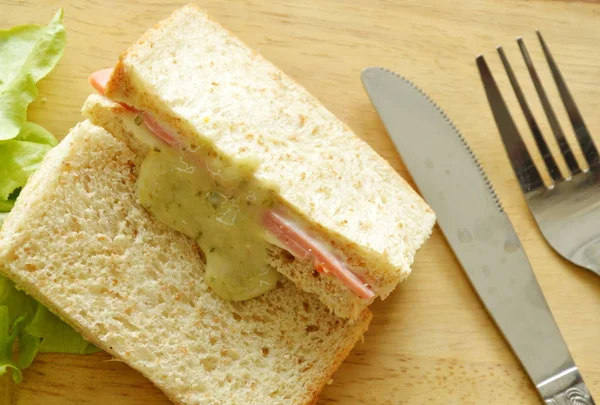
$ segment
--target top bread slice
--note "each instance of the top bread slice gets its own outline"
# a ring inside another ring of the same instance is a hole
[[[269,264],[298,285],[304,291],[316,294],[327,307],[338,316],[354,320],[360,317],[365,309],[372,300],[362,299],[349,289],[341,287],[333,277],[322,277],[314,271],[312,260],[302,260],[296,259],[286,251],[274,245],[269,246]],[[115,137],[127,144],[134,153],[136,163],[140,165],[144,157],[152,148],[137,138],[126,124],[125,116],[134,114],[119,104],[97,94],[93,94],[88,97],[82,109],[82,114],[94,124],[104,128]]]
[[[317,394],[367,328],[371,315],[367,309],[353,324],[333,315],[315,297],[301,291],[284,277],[277,288],[257,298],[242,302],[231,302],[220,299],[203,283],[204,265],[196,243],[155,220],[136,201],[134,190],[138,169],[133,151],[104,130],[86,121],[78,125],[46,158],[27,184],[0,231],[0,270],[99,347],[132,366],[150,379],[177,404],[313,404]]]
[[[361,269],[361,276],[380,297],[384,298],[408,275],[417,250],[430,234],[435,220],[432,210],[389,164],[303,88],[195,6],[190,5],[180,9],[148,31],[120,57],[106,90],[109,98],[151,113],[192,143],[199,138],[210,142],[219,154],[232,158],[256,157],[261,162],[254,176],[266,184],[274,185],[281,203],[306,222],[347,258],[351,267]],[[325,302],[331,299],[332,290],[315,285],[313,271],[288,276],[301,288],[314,292]],[[349,317],[361,311],[339,309],[339,305],[332,308],[340,315]],[[348,288],[338,282],[337,295]],[[363,300],[361,310],[373,301]]]

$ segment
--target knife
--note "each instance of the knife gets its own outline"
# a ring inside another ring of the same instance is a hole
[[[425,199],[436,213],[440,227],[483,304],[518,358],[546,404],[553,405],[593,405],[594,401],[577,368],[549,308],[518,237],[481,165],[461,134],[440,108],[429,97],[410,82],[394,73],[383,68],[371,67],[362,72],[363,85],[398,151]]]

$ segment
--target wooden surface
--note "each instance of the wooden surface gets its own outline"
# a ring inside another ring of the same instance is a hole
[[[495,52],[495,46],[503,43],[543,129],[549,132],[513,38],[523,34],[544,81],[551,83],[533,31],[540,28],[559,63],[592,133],[600,134],[600,5],[588,2],[483,0],[479,1],[291,0],[207,0],[201,4],[219,21],[309,89],[406,176],[406,172],[358,80],[361,69],[370,65],[384,65],[410,78],[432,96],[452,118],[475,150],[492,180],[520,236],[561,330],[592,392],[600,399],[600,278],[560,259],[544,242],[525,205],[502,148],[474,64],[475,55],[485,53],[524,132],[526,128]],[[539,403],[531,384],[486,314],[437,228],[428,244],[419,252],[413,275],[387,300],[374,305],[375,316],[370,331],[335,375],[333,384],[324,389],[320,404],[518,404]],[[29,116],[62,137],[80,118],[79,108],[90,91],[85,79],[91,71],[113,64],[119,54],[145,30],[178,6],[156,1],[22,1],[0,0],[0,28],[27,22],[47,23],[58,6],[64,7],[69,40],[65,55],[56,70],[39,86],[42,99],[33,105]],[[109,361],[109,357],[103,354],[91,356],[40,355],[17,390],[15,404],[168,404],[167,399],[145,379],[122,363]],[[552,100],[558,100],[554,85],[546,86]],[[556,104],[560,119],[568,129],[563,108]]]

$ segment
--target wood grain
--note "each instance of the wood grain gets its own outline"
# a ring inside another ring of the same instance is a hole
[[[503,44],[545,133],[549,132],[513,38],[523,34],[553,101],[558,99],[533,31],[540,28],[554,53],[592,133],[600,133],[600,52],[600,5],[576,2],[508,0],[413,1],[369,0],[316,0],[299,2],[290,0],[206,0],[201,3],[212,15],[305,86],[407,177],[405,170],[360,84],[360,69],[372,65],[384,65],[412,79],[446,110],[471,144],[491,178],[521,238],[562,332],[592,392],[600,396],[600,279],[562,260],[545,244],[526,207],[505,156],[474,65],[474,56],[485,53],[521,129],[528,133],[495,52],[495,45]],[[418,255],[413,274],[388,300],[374,305],[375,318],[363,344],[359,344],[323,393],[319,404],[475,404],[538,403],[534,389],[488,317],[438,230]],[[67,52],[56,70],[39,85],[43,98],[32,105],[29,116],[61,137],[80,119],[79,108],[90,90],[85,79],[91,71],[113,64],[119,54],[145,30],[181,4],[147,1],[0,1],[0,28],[28,22],[46,23],[58,6],[64,7],[68,36]],[[14,404],[168,404],[166,398],[139,374],[102,354],[90,356],[41,355],[25,374],[23,383],[15,390]],[[569,127],[563,110],[556,104],[564,129]]]

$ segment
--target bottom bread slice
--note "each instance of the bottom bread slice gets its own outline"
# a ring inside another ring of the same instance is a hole
[[[132,151],[104,130],[86,121],[74,128],[64,140],[49,153],[22,193],[0,232],[0,267],[5,274],[99,347],[126,362],[149,378],[175,402],[185,404],[310,404],[315,402],[318,393],[368,327],[371,315],[367,309],[352,323],[331,314],[317,298],[300,290],[283,278],[277,288],[257,298],[242,302],[227,302],[214,295],[203,281],[204,265],[196,243],[154,220],[136,201],[134,189],[138,169]]]

